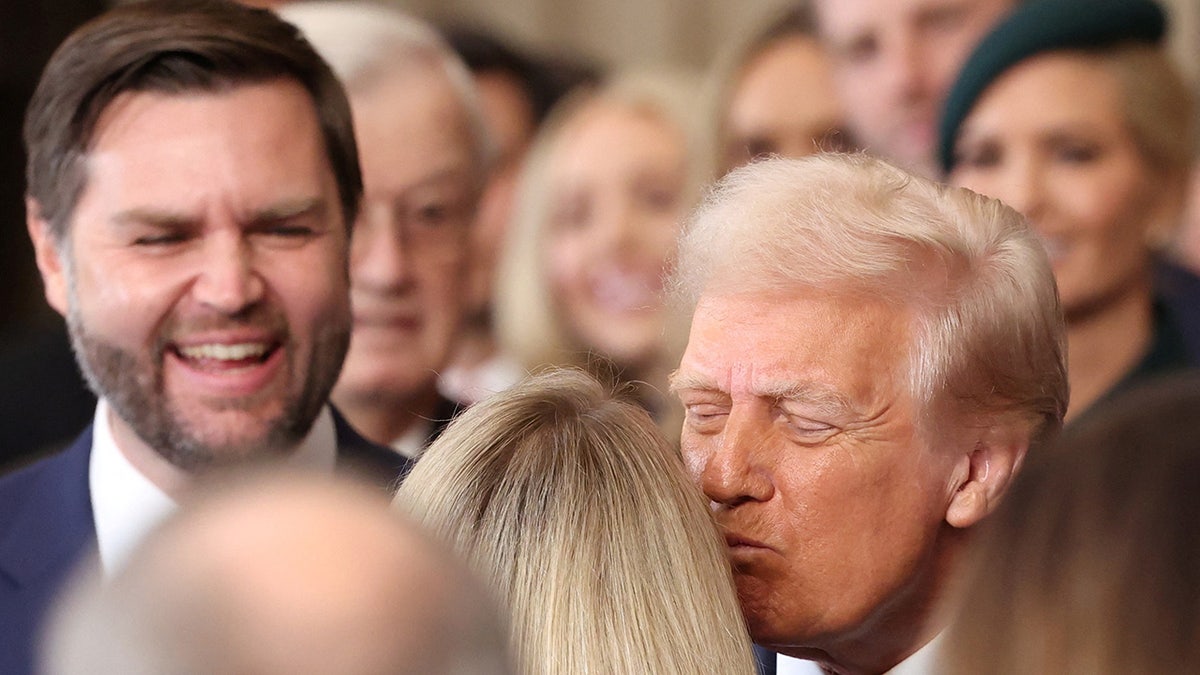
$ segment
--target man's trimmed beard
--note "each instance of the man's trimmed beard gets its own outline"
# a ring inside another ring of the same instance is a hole
[[[222,465],[286,457],[306,437],[336,381],[349,345],[350,329],[348,312],[343,320],[325,322],[314,339],[305,380],[299,392],[285,399],[282,411],[259,438],[206,442],[194,429],[190,429],[164,390],[163,365],[168,343],[160,327],[147,361],[90,333],[79,313],[73,275],[69,275],[68,330],[76,360],[90,388],[97,396],[105,399],[116,414],[151,448],[174,466],[191,474]],[[285,319],[279,319],[284,325],[283,349],[288,373],[295,375],[294,360],[297,356]],[[251,317],[229,318],[227,323],[252,324]],[[242,405],[237,399],[231,399],[227,408],[232,409]]]

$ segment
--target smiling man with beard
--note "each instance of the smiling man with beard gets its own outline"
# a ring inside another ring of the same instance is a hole
[[[326,403],[350,341],[348,242],[362,190],[349,106],[332,72],[291,27],[270,13],[218,0],[156,0],[115,9],[70,36],[47,67],[27,114],[28,226],[50,304],[66,317],[80,368],[100,399],[93,424],[68,450],[0,481],[0,673],[31,672],[30,649],[45,609],[73,562],[94,548],[106,572],[118,569],[128,551],[199,479],[239,466],[273,461],[320,471],[347,469],[384,486],[402,474],[406,461],[361,439]]]

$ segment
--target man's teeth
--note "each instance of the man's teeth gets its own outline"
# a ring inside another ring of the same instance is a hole
[[[208,344],[180,347],[179,351],[185,358],[198,360],[203,359],[210,359],[236,361],[260,357],[268,351],[268,345],[264,343],[242,343],[240,344]]]

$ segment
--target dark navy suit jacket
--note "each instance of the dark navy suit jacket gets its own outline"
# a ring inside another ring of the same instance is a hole
[[[777,653],[771,651],[757,645],[753,645],[753,652],[759,675],[776,675],[777,669]]]
[[[40,629],[53,600],[79,560],[97,547],[88,477],[93,428],[89,427],[65,450],[0,479],[0,673],[7,675],[34,674],[34,657]],[[337,468],[378,485],[389,490],[410,470],[412,461],[362,438],[334,411],[338,447]]]

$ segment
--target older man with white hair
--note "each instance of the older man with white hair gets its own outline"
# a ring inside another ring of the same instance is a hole
[[[281,17],[298,26],[347,87],[363,169],[364,201],[353,233],[350,268],[353,329],[350,350],[332,397],[347,418],[369,438],[412,458],[418,455],[456,412],[456,405],[438,393],[438,374],[447,364],[464,318],[470,228],[493,154],[472,78],[463,63],[430,26],[394,10],[365,3],[323,1],[291,3],[280,9]]]
[[[762,646],[838,674],[883,673],[901,664],[922,673],[940,626],[930,616],[972,528],[994,509],[1030,448],[1060,427],[1067,401],[1062,320],[1051,269],[1041,246],[1018,214],[996,201],[920,179],[868,156],[824,155],[802,160],[769,160],[727,175],[694,216],[682,241],[674,287],[692,317],[689,344],[671,384],[687,409],[681,444],[687,464],[709,500],[726,538],[742,607],[753,639]],[[768,654],[767,672],[789,672],[800,664]]]

